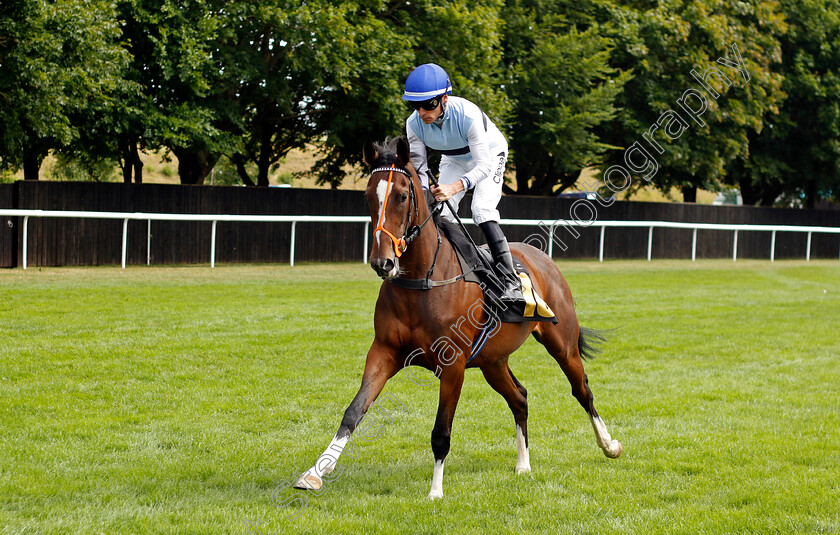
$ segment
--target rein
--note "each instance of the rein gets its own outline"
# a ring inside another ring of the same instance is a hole
[[[443,204],[437,203],[430,209],[430,213],[423,222],[418,225],[409,225],[411,218],[412,204],[414,209],[415,220],[418,216],[418,203],[412,177],[408,171],[391,163],[391,167],[380,167],[372,170],[371,174],[388,171],[389,175],[383,205],[377,226],[373,232],[381,231],[391,238],[394,247],[395,257],[400,258],[407,248],[409,244],[419,236],[423,228],[432,218],[435,213],[441,211]],[[383,223],[388,200],[392,185],[394,171],[404,174],[409,180],[410,191],[409,208],[403,236],[398,238],[384,227]],[[409,289],[425,290],[454,283],[464,278],[464,273],[452,278],[441,281],[435,281],[431,280],[436,264],[442,241],[439,229],[435,226],[437,237],[437,245],[431,267],[424,279],[405,279],[397,277],[389,280],[392,284]]]

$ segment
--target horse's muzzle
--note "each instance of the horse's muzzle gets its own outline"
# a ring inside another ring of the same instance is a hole
[[[397,267],[393,259],[387,258],[376,258],[378,259],[371,258],[370,265],[379,276],[385,278],[391,278],[397,276]]]

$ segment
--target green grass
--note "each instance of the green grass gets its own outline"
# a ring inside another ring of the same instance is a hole
[[[366,352],[372,338],[372,311],[380,281],[362,264],[272,266],[0,270],[0,533],[353,533],[542,533],[607,534],[840,533],[840,262],[656,261],[648,262],[562,262],[583,326],[613,330],[603,355],[585,364],[598,409],[625,452],[619,460],[606,459],[597,447],[590,424],[553,359],[532,339],[511,358],[511,367],[529,391],[532,474],[516,476],[513,421],[505,403],[474,369],[467,373],[446,466],[443,501],[427,502],[433,462],[429,439],[437,402],[437,385],[419,386],[400,373],[385,388],[405,406],[373,441],[357,438],[358,458],[343,458],[344,471],[317,496],[277,490],[276,501],[306,497],[306,508],[294,521],[285,517],[298,509],[276,507],[271,494],[311,465],[328,444],[359,385]]]

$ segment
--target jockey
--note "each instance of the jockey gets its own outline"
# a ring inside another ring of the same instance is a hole
[[[416,110],[406,121],[406,129],[412,163],[419,175],[424,189],[429,189],[429,171],[427,163],[427,148],[441,153],[439,186],[432,186],[430,190],[438,201],[450,200],[455,211],[467,190],[473,189],[471,210],[473,218],[485,235],[497,272],[504,284],[502,295],[498,296],[501,301],[523,301],[519,278],[516,274],[507,240],[498,223],[500,217],[497,206],[501,198],[508,147],[505,137],[476,104],[462,98],[451,96],[452,88],[446,72],[437,64],[429,63],[415,68],[406,80],[403,98]],[[454,214],[444,210],[442,217],[455,223]]]

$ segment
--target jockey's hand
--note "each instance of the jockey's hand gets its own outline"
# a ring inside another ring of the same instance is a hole
[[[455,195],[464,190],[464,186],[463,181],[459,180],[452,184],[440,184],[437,186],[433,185],[430,189],[437,201],[445,201],[451,198]]]

